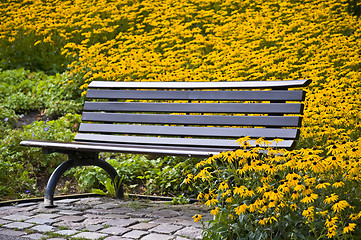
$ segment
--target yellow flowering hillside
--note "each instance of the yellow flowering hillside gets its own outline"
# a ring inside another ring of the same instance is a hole
[[[184,182],[198,184],[200,188],[199,198],[211,207],[214,217],[213,232],[220,235],[210,235],[209,239],[227,239],[226,235],[236,229],[230,239],[240,239],[246,235],[251,239],[274,239],[276,233],[289,239],[355,239],[361,225],[361,166],[359,162],[361,154],[361,2],[357,0],[119,0],[76,0],[72,1],[52,0],[45,1],[37,0],[11,1],[0,1],[0,68],[6,69],[21,66],[49,71],[66,71],[73,82],[85,93],[88,83],[93,80],[138,81],[231,81],[311,79],[312,83],[307,89],[304,118],[297,150],[291,153],[277,152],[271,158],[250,152],[224,153],[199,163],[197,172],[189,173]],[[291,235],[286,234],[283,229],[292,229]],[[202,217],[198,215],[193,218],[198,221]]]
[[[143,81],[228,81],[273,80],[309,78],[313,80],[307,97],[306,110],[301,146],[308,147],[323,146],[336,140],[343,141],[356,140],[360,133],[361,34],[361,22],[354,10],[361,7],[357,1],[336,0],[298,1],[259,0],[253,1],[220,0],[128,1],[87,1],[83,0],[71,1],[49,0],[51,1],[1,1],[0,6],[0,31],[1,49],[0,58],[12,57],[17,54],[11,49],[22,44],[21,48],[28,47],[45,54],[48,59],[53,59],[50,53],[66,55],[70,73],[82,76],[81,89],[86,88],[88,82],[94,80]]]

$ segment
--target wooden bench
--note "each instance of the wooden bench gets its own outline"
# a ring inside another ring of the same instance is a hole
[[[285,140],[279,143],[276,147],[290,149],[294,148],[299,135],[303,110],[302,102],[305,98],[305,91],[287,89],[304,87],[310,84],[311,80],[292,80],[287,81],[218,82],[121,82],[95,81],[89,84],[81,124],[73,142],[66,142],[31,140],[21,141],[21,146],[41,147],[45,153],[57,152],[67,154],[69,160],[63,163],[54,171],[49,180],[45,193],[45,204],[48,208],[53,206],[53,196],[57,182],[64,172],[73,167],[93,165],[103,168],[110,176],[117,187],[119,178],[115,169],[110,164],[98,158],[99,152],[113,152],[143,154],[176,155],[204,157],[239,148],[236,139],[246,135],[254,139],[262,137],[266,139],[280,138]],[[123,197],[123,190],[120,186],[116,194],[119,198]],[[255,141],[249,141],[253,146]]]

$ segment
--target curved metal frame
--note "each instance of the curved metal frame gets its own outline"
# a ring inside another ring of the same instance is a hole
[[[98,158],[98,153],[91,154],[82,152],[84,153],[78,152],[80,153],[74,153],[68,154],[68,161],[64,162],[57,167],[49,178],[45,192],[44,203],[46,208],[56,207],[53,202],[54,202],[54,194],[57,183],[61,176],[68,170],[74,167],[83,166],[97,166],[101,168],[106,171],[109,175],[114,185],[116,190],[116,194],[117,198],[123,198],[124,194],[122,186],[120,182],[119,183],[120,179],[116,171],[110,164],[105,161]]]

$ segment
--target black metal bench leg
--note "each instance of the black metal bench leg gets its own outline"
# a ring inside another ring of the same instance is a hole
[[[105,170],[109,175],[113,182],[114,186],[116,189],[116,194],[117,198],[123,198],[124,196],[122,185],[120,182],[120,179],[116,171],[110,164],[103,160],[99,159],[97,154],[91,154],[93,155],[86,154],[82,155],[80,152],[76,154],[69,154],[69,160],[59,165],[52,174],[49,179],[47,185],[45,192],[44,203],[45,207],[48,208],[55,207],[54,202],[53,204],[54,198],[54,194],[56,185],[61,176],[68,170],[74,167],[83,166],[97,166]]]

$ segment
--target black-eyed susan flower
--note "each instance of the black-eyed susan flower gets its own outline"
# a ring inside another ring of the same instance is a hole
[[[198,214],[197,214],[192,217],[194,221],[194,222],[198,222],[198,221],[202,220],[202,215]]]
[[[239,215],[243,213],[247,210],[248,206],[249,205],[247,205],[244,203],[235,208],[235,211],[237,215]]]
[[[204,203],[209,207],[212,207],[218,203],[219,201],[217,199],[211,198],[213,199],[210,199]]]
[[[354,231],[356,226],[356,224],[354,223],[346,223],[344,228],[343,230],[343,234],[346,234]]]
[[[324,200],[325,203],[330,204],[331,204],[337,201],[338,199],[338,195],[337,195],[333,193],[327,196],[326,197]]]
[[[310,193],[312,194],[308,194],[300,201],[303,203],[304,203],[308,204],[315,201],[318,197],[318,195],[314,193]]]
[[[313,221],[314,219],[314,207],[312,206],[310,207],[309,207],[302,212],[302,215],[306,218],[307,218],[308,221]]]
[[[210,212],[210,214],[214,216],[218,214],[219,212],[219,207],[217,207],[213,208]]]
[[[336,201],[334,205],[332,206],[332,210],[336,213],[337,213],[344,210],[345,208],[350,207],[351,207],[349,203],[345,200],[340,200],[342,201]]]

